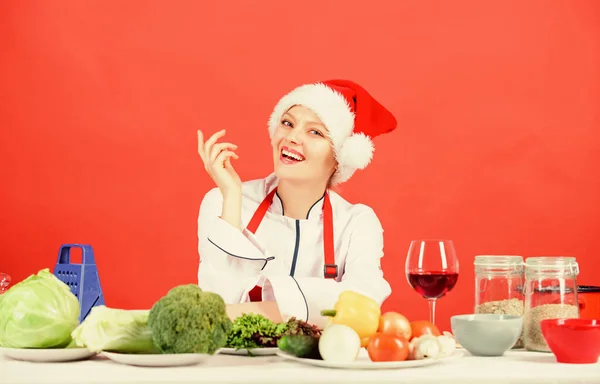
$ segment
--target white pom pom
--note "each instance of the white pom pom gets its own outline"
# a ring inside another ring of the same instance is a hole
[[[370,138],[362,133],[351,134],[351,136],[345,140],[337,156],[337,161],[341,167],[355,169],[364,169],[370,162],[373,156],[374,146]]]

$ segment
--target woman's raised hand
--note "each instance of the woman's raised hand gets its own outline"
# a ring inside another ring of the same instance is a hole
[[[233,151],[237,149],[237,145],[225,142],[219,143],[217,141],[226,134],[224,129],[215,133],[205,142],[203,133],[198,129],[198,152],[204,164],[206,170],[224,196],[233,194],[240,195],[242,182],[231,163],[231,159],[239,159],[238,155]]]

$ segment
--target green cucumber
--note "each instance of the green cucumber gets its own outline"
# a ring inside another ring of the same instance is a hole
[[[301,334],[295,335],[286,335],[279,339],[277,344],[279,349],[285,352],[300,358],[321,359],[318,347],[319,338]]]

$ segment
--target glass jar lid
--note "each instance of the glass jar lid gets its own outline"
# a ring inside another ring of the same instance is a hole
[[[475,255],[474,265],[479,266],[523,266],[523,257],[516,255]]]
[[[579,273],[578,263],[576,261],[575,257],[559,256],[543,256],[541,257],[528,257],[525,261],[525,268],[527,272],[546,273],[564,273],[578,275]]]
[[[475,273],[479,276],[483,275],[488,276],[505,276],[522,275],[524,269],[522,256],[512,255],[476,255],[474,261]]]

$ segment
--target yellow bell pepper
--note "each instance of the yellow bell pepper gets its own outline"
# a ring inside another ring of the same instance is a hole
[[[361,347],[366,347],[369,341],[370,337],[378,331],[381,309],[378,303],[372,299],[368,297],[353,291],[345,291],[340,294],[336,303],[333,309],[321,311],[321,315],[331,317],[327,324],[343,324],[353,329],[358,335],[361,340]]]

